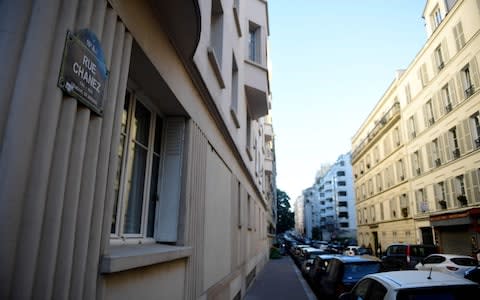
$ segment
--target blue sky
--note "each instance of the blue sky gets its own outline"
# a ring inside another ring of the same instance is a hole
[[[351,150],[351,138],[394,79],[396,69],[406,69],[427,40],[422,15],[426,1],[422,0],[295,0],[270,0],[269,5],[270,39],[270,58],[272,65],[272,109],[277,165],[277,187],[287,193],[292,201],[314,182],[316,172],[322,163],[334,162],[338,156]]]

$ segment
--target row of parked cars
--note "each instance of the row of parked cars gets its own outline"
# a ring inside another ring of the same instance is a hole
[[[317,248],[307,245],[292,243],[289,249],[290,254],[306,279],[320,299],[444,299],[476,299],[479,290],[480,276],[480,271],[477,260],[469,256],[445,254],[439,254],[437,248],[431,245],[392,244],[388,247],[381,259],[370,255],[359,255],[358,247],[345,248],[344,251],[333,251],[326,246]]]

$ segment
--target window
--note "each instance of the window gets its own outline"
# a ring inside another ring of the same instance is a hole
[[[409,132],[411,139],[414,139],[416,136],[416,129],[415,120],[414,116],[411,116],[408,120],[408,124]]]
[[[337,171],[336,175],[339,176],[345,176],[345,171]]]
[[[454,193],[455,197],[458,201],[461,206],[465,206],[468,204],[467,201],[466,195],[465,182],[464,175],[459,175],[454,178],[454,184],[453,189],[454,187]]]
[[[462,83],[464,91],[465,98],[469,98],[473,94],[475,90],[472,81],[472,79],[470,71],[470,66],[468,63],[461,71]]]
[[[111,232],[114,236],[127,238],[131,237],[138,238],[153,237],[158,240],[171,242],[177,240],[177,217],[171,218],[162,216],[167,215],[177,216],[179,204],[181,163],[183,154],[183,138],[185,123],[182,118],[163,118],[153,110],[147,107],[137,96],[134,92],[127,92],[122,116],[120,144],[118,151],[119,161],[114,187],[116,196],[112,216]],[[162,170],[170,175],[162,184],[168,184],[169,188],[160,187],[161,165],[162,159],[168,167]],[[163,193],[169,194],[169,197],[162,197]],[[169,206],[169,210],[164,210],[165,206]],[[166,132],[165,137],[162,131]]]
[[[444,85],[441,91],[445,114],[451,111],[452,109],[452,101],[451,92],[448,84],[447,84],[445,85]]]
[[[461,22],[458,22],[453,29],[453,32],[457,50],[458,51],[464,47],[465,45],[465,40],[464,36],[463,29]]]
[[[377,173],[376,176],[376,181],[377,191],[380,192],[383,190],[383,185],[381,173]]]
[[[383,222],[384,219],[384,206],[382,201],[380,204],[380,217]]]
[[[236,26],[237,30],[238,36],[241,36],[242,34],[241,30],[240,17],[240,0],[234,0],[233,3],[233,12]]]
[[[413,167],[412,173],[415,175],[420,175],[422,171],[421,162],[421,156],[419,151],[417,149],[412,155],[412,169]]]
[[[250,161],[254,160],[253,159],[252,152],[251,154],[252,142],[252,120],[247,110],[246,119],[246,146],[247,154],[249,157]]]
[[[234,122],[236,127],[239,128],[240,124],[237,117],[238,111],[238,86],[239,82],[238,75],[238,66],[234,55],[232,55],[232,69],[231,90],[231,104],[230,111]]]
[[[400,146],[401,142],[400,135],[400,131],[398,127],[395,127],[393,133],[393,139],[396,146]]]
[[[338,194],[338,196],[347,196],[347,192],[345,191],[339,191]]]
[[[479,112],[474,113],[476,114],[471,115],[469,119],[472,137],[475,143],[476,150],[480,148],[480,116]]]
[[[432,23],[433,27],[433,31],[434,30],[439,26],[442,21],[442,16],[440,8],[437,6],[436,6],[433,11],[431,15]]]
[[[448,135],[449,146],[451,151],[452,151],[453,157],[455,159],[460,157],[459,141],[458,140],[457,129],[455,125],[454,127],[449,130]]]
[[[434,54],[434,55],[437,71],[438,71],[442,70],[444,67],[444,58],[443,58],[441,45],[440,45],[435,49]]]
[[[432,140],[431,147],[431,154],[434,166],[438,167],[441,165],[440,150],[439,145],[439,141],[437,137],[436,139]]]
[[[408,217],[409,213],[408,195],[406,194],[402,194],[400,197],[400,204],[401,212],[403,217]]]
[[[404,163],[402,159],[401,159],[397,161],[397,172],[398,180],[401,181],[405,180],[405,178]]]
[[[425,126],[428,127],[432,126],[435,122],[434,112],[433,107],[432,101],[431,99],[427,101],[424,107]]]
[[[373,154],[375,162],[378,162],[380,158],[379,153],[379,148],[377,145],[373,150]]]
[[[213,48],[217,62],[221,67],[222,63],[223,38],[223,11],[222,6],[220,0],[212,0],[211,11],[211,17],[210,40],[210,46]]]
[[[368,181],[368,188],[367,186],[368,193],[370,196],[374,194],[373,185],[373,181],[374,180],[370,179]]]
[[[423,213],[429,212],[428,211],[428,203],[425,197],[425,191],[422,187],[421,189],[418,189],[415,194],[416,195],[416,199],[418,212]]]
[[[391,213],[390,218],[393,219],[397,218],[397,209],[398,211],[397,204],[397,200],[395,198],[391,198],[393,199],[390,199],[390,209]]]
[[[260,26],[251,22],[249,22],[249,27],[248,48],[248,59],[255,62],[260,64],[261,63],[260,56]]]
[[[444,210],[447,209],[447,202],[446,191],[445,182],[442,181],[435,184],[434,186],[436,201],[438,203],[438,207],[436,208]]]
[[[346,186],[346,181],[338,181],[337,184],[339,186]]]

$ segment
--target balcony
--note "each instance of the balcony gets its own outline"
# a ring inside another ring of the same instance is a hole
[[[374,127],[352,152],[352,164],[360,157],[360,155],[367,147],[370,144],[374,141],[376,137],[380,136],[379,133],[383,129],[389,127],[389,124],[392,124],[392,121],[397,120],[400,116],[400,102],[395,102],[392,106],[379,120],[375,122],[375,126]]]
[[[255,63],[245,59],[245,77],[245,90],[248,106],[249,111],[251,115],[252,119],[257,119],[268,114],[269,107],[269,103],[268,98],[269,92],[268,69],[261,65]]]

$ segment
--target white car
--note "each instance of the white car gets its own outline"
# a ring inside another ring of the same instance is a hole
[[[345,255],[352,256],[356,255],[357,252],[360,247],[358,246],[347,246],[344,250],[343,254]]]
[[[339,300],[367,299],[384,300],[408,300],[435,299],[461,300],[468,299],[477,299],[480,288],[478,284],[466,279],[457,277],[446,273],[431,271],[418,271],[411,270],[407,271],[396,271],[372,274],[365,276],[354,286],[350,292],[340,295]]]
[[[458,255],[448,254],[433,254],[428,256],[415,266],[416,270],[421,270],[430,271],[430,270],[448,273],[463,278],[466,271],[470,270],[477,266],[477,261],[469,256]]]

